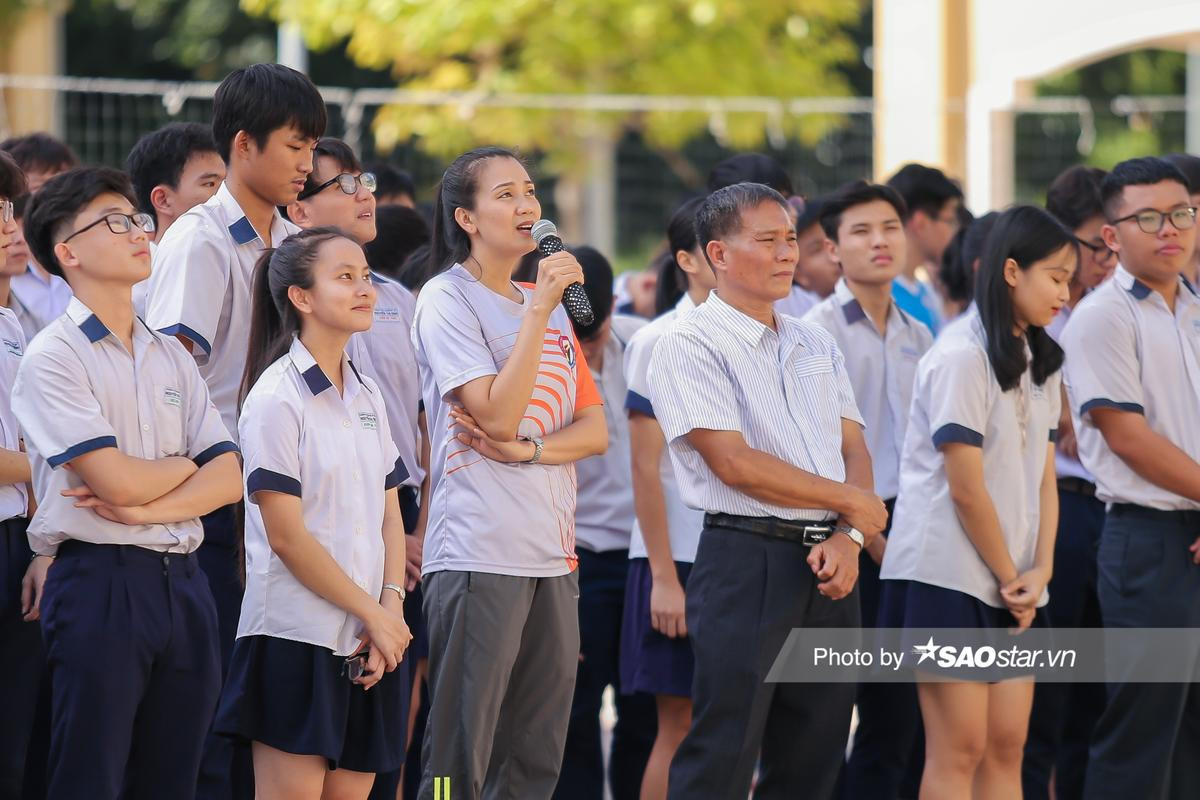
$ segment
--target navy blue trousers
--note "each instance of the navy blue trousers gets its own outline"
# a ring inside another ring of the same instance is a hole
[[[642,778],[657,732],[657,712],[653,697],[643,694],[623,695],[619,685],[619,647],[629,563],[627,550],[593,552],[578,547],[580,588],[579,613],[581,652],[562,766],[554,798],[558,800],[601,800],[604,795],[605,778],[599,718],[603,690],[610,685],[615,689],[617,720],[613,733],[608,778],[613,800],[637,800]]]
[[[143,798],[186,800],[194,796],[204,737],[213,718],[220,688],[220,665],[217,616],[208,582],[194,555],[168,555],[135,546],[95,545],[72,541],[62,544],[47,579],[42,605],[43,626],[52,688],[52,719],[47,797],[51,800],[139,800]]]
[[[1078,800],[1082,799],[1089,744],[1093,728],[1105,702],[1105,686],[1097,683],[1064,684],[1037,682],[1022,768],[1024,800],[1049,800],[1049,784],[1053,773],[1056,800]],[[1105,514],[1104,502],[1078,492],[1059,489],[1060,508],[1054,559],[1054,574],[1049,586],[1050,601],[1039,613],[1047,616],[1052,628],[1093,628],[1102,626],[1097,589],[1096,557]]]

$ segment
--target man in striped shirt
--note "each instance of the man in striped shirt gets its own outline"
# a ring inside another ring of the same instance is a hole
[[[857,627],[860,623],[856,579],[862,538],[878,534],[887,520],[884,504],[873,492],[871,463],[843,357],[833,338],[818,326],[774,313],[773,303],[788,293],[797,259],[796,235],[782,195],[761,184],[742,183],[714,192],[696,213],[698,238],[716,275],[716,290],[707,302],[665,334],[653,355],[650,372],[651,399],[666,437],[685,503],[707,513],[687,596],[687,622],[696,658],[693,723],[671,766],[669,797],[746,798],[756,764],[761,767],[755,798],[829,797],[833,793],[849,729],[855,685],[768,684],[764,681],[790,630],[797,627]]]

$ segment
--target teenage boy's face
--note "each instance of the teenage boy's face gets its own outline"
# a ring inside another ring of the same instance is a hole
[[[1099,215],[1087,220],[1073,231],[1076,238],[1082,242],[1088,243],[1080,248],[1081,258],[1079,268],[1075,276],[1075,282],[1086,290],[1090,290],[1104,282],[1114,271],[1117,261],[1116,255],[1106,245],[1102,235],[1105,219]]]
[[[0,212],[0,262],[6,261],[9,249],[12,245],[18,235],[18,223],[15,217],[7,221],[4,221],[4,215]],[[10,199],[0,195],[0,209],[6,208]],[[1,268],[4,263],[0,263]]]
[[[231,157],[244,171],[242,178],[260,197],[277,206],[286,206],[295,201],[304,186],[306,177],[313,170],[313,150],[317,140],[305,137],[296,127],[288,126],[271,132],[261,150],[252,136],[248,138],[244,150],[237,147]]]
[[[1157,233],[1148,233],[1142,230],[1135,219],[1127,219],[1118,223],[1103,226],[1103,235],[1110,248],[1118,253],[1121,263],[1135,276],[1153,284],[1162,284],[1174,281],[1191,259],[1196,243],[1196,228],[1178,229],[1166,218]],[[1127,186],[1122,190],[1121,199],[1112,218],[1119,219],[1145,211],[1153,210],[1165,214],[1190,206],[1190,197],[1185,187],[1173,181],[1162,181],[1156,184]]]
[[[307,290],[291,289],[306,301],[307,307],[297,304],[302,313],[308,312],[308,318],[328,329],[342,333],[366,331],[372,324],[376,293],[362,248],[350,240],[340,237],[326,242],[321,246],[319,256],[313,270],[313,286]]]
[[[0,254],[0,275],[11,277],[24,274],[31,259],[31,255],[24,238],[22,221],[14,218],[11,222],[3,226],[3,233],[0,233],[0,243],[7,242]]]
[[[110,192],[99,195],[81,209],[67,229],[61,232],[57,241],[61,242],[72,234],[90,225],[91,227],[54,248],[59,260],[67,269],[77,270],[92,281],[130,286],[150,276],[149,234],[134,223],[126,233],[113,233],[104,221],[91,225],[109,214],[118,213],[132,215],[137,212],[128,199],[119,194]]]
[[[176,217],[180,216],[188,210],[209,200],[218,190],[226,175],[226,167],[220,156],[214,151],[193,153],[188,159],[182,171],[176,189],[165,187],[171,200],[172,214]]]
[[[887,284],[895,278],[904,264],[906,248],[906,237],[901,218],[892,205],[882,200],[873,201],[848,208],[842,215],[838,228],[838,241],[828,243],[832,254],[839,262],[848,281],[872,285]]]
[[[799,232],[797,241],[799,253],[794,278],[795,283],[823,298],[828,296],[832,293],[841,274],[841,268],[831,255],[825,243],[826,237],[823,230],[819,224],[814,223],[804,230]]]
[[[31,194],[35,193],[49,180],[57,175],[67,171],[68,166],[64,165],[58,167],[28,171],[24,172],[27,185],[27,191]]]
[[[925,262],[930,265],[940,264],[946,249],[960,226],[959,217],[960,201],[955,198],[946,202],[936,216],[931,216],[922,210],[913,211],[910,219],[909,230]]]
[[[794,225],[784,207],[772,200],[765,200],[756,207],[741,213],[741,230],[723,239],[709,243],[709,254],[715,264],[718,277],[718,289],[727,285],[738,294],[762,302],[772,303],[789,295],[798,255]]]
[[[300,227],[313,227],[327,225],[335,226],[346,232],[361,246],[376,238],[375,197],[359,183],[355,183],[356,192],[348,196],[337,183],[327,187],[296,204],[302,207],[302,215],[293,215],[293,220],[298,216],[303,220]],[[343,173],[361,176],[361,170],[349,170],[332,157],[322,155],[317,157],[312,179],[318,186]]]

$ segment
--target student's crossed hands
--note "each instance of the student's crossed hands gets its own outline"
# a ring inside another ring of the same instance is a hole
[[[385,671],[390,672],[396,669],[413,637],[403,617],[403,603],[398,594],[390,590],[384,590],[376,612],[364,621],[365,631],[359,637],[368,652],[366,670],[356,682],[368,690],[381,679]]]
[[[529,441],[515,440],[508,442],[502,442],[492,439],[481,429],[465,407],[453,405],[450,408],[450,417],[453,423],[461,429],[456,435],[457,441],[469,446],[483,456],[494,461],[505,463],[526,462],[533,456],[534,447]]]

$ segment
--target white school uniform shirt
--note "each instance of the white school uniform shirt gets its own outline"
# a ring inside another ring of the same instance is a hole
[[[1095,477],[1085,468],[1080,460],[1067,456],[1057,449],[1055,453],[1056,473],[1059,478],[1070,477],[1081,479],[1095,484]],[[1066,325],[1072,314],[1072,309],[1065,304],[1045,330],[1055,341],[1062,345],[1062,336]]]
[[[227,427],[237,432],[237,398],[246,361],[249,336],[253,268],[266,247],[224,182],[214,196],[207,201],[190,209],[172,224],[159,243],[153,260],[146,320],[152,328],[173,335],[182,335],[192,342],[191,351]],[[272,247],[277,247],[281,241],[300,230],[275,211],[271,227]]]
[[[133,285],[131,292],[132,301],[135,312],[138,316],[144,319],[146,315],[151,278],[147,278]],[[155,260],[157,257],[158,243],[154,241],[149,241],[152,271]]]
[[[1200,504],[1150,483],[1136,473],[1110,449],[1088,413],[1093,408],[1110,407],[1143,414],[1149,427],[1196,461],[1200,461],[1200,428],[1197,424],[1200,393],[1200,297],[1181,277],[1173,314],[1163,298],[1119,264],[1112,278],[1093,290],[1079,302],[1063,332],[1066,378],[1081,460],[1096,479],[1097,497],[1105,502],[1130,503],[1162,510],[1196,510]]]
[[[418,416],[421,410],[420,377],[411,338],[411,329],[415,312],[416,298],[405,286],[387,277],[372,271],[372,280],[377,292],[373,323],[369,330],[354,335],[347,350],[359,371],[372,377],[378,385],[387,409],[389,425],[407,472],[403,485],[419,488],[426,475],[420,461],[421,439]]]
[[[10,290],[39,323],[39,330],[62,315],[73,295],[69,285],[64,279],[56,275],[49,274],[45,277],[31,264],[27,264],[26,272],[11,279]]]
[[[576,475],[574,464],[509,464],[490,461],[456,439],[447,401],[454,390],[480,377],[498,374],[511,354],[524,314],[531,304],[532,286],[520,284],[521,304],[490,290],[457,263],[425,284],[418,296],[413,332],[431,441],[432,488],[424,550],[423,575],[443,570],[472,571],[526,577],[551,577],[570,573],[577,565],[575,547]],[[551,313],[544,335],[541,363],[532,396],[518,430],[518,436],[544,438],[570,424],[579,410],[602,402],[564,308],[559,306]]]
[[[237,451],[190,356],[173,337],[154,332],[139,319],[134,320],[132,354],[80,300],[72,298],[64,315],[50,324],[29,345],[15,380],[12,403],[30,458],[38,507],[27,531],[32,551],[53,556],[62,540],[73,539],[92,543],[135,545],[162,552],[189,553],[202,542],[203,531],[199,518],[167,524],[127,525],[106,520],[89,509],[74,507],[74,499],[60,496],[60,491],[82,485],[80,477],[62,466],[74,458],[102,448],[115,447],[127,455],[148,460],[185,455],[201,466],[222,453]]]
[[[928,327],[914,319],[892,302],[887,317],[885,335],[881,336],[844,280],[840,278],[833,294],[805,315],[804,319],[820,325],[833,335],[843,353],[850,355],[845,364],[855,395],[856,404],[865,422],[865,438],[872,460],[875,493],[883,499],[895,498],[899,488],[899,467],[918,362],[934,343]]]
[[[823,300],[820,296],[793,283],[788,296],[775,302],[774,306],[776,313],[787,314],[799,318],[803,316]]]
[[[38,317],[22,303],[15,293],[10,292],[10,296],[8,309],[13,315],[21,329],[26,343],[30,342],[33,338],[48,322]]]
[[[340,395],[300,340],[295,338],[288,352],[266,369],[246,397],[239,425],[244,458],[246,583],[237,636],[267,635],[326,648],[345,657],[359,647],[362,621],[302,585],[270,547],[255,493],[273,491],[300,497],[305,530],[331,555],[348,577],[373,598],[379,596],[383,588],[385,547],[382,532],[386,490],[399,486],[405,471],[391,436],[383,399],[374,380],[359,373],[344,354],[341,366],[343,390]]]
[[[27,341],[17,317],[11,309],[0,307],[0,448],[11,451],[19,451],[21,447],[21,431],[12,406],[12,391],[18,369],[21,364]],[[0,486],[0,521],[25,516],[28,508],[27,485],[23,482]]]
[[[706,512],[797,520],[827,520],[836,516],[831,510],[791,508],[763,502],[721,482],[685,436],[695,429],[741,432],[750,448],[769,453],[802,470],[839,482],[845,479],[841,431],[843,418],[862,425],[840,349],[831,335],[818,325],[775,313],[775,331],[724,302],[714,290],[708,299],[662,337],[651,357],[650,377],[651,401],[667,440],[685,504]]]
[[[649,372],[653,353],[662,336],[673,327],[677,320],[684,317],[697,307],[686,291],[674,308],[657,317],[634,335],[626,348],[624,366],[628,389],[624,405],[627,412],[635,411],[657,419],[653,404],[650,400]],[[703,512],[688,507],[683,501],[668,448],[662,452],[659,472],[665,501],[669,542],[673,561],[693,563],[703,526]],[[635,515],[630,541],[630,558],[648,558],[643,531]]]
[[[598,370],[589,363],[589,369],[601,395],[608,433],[608,446],[605,453],[588,457],[575,463],[578,487],[575,519],[576,545],[593,552],[628,550],[635,517],[633,502],[633,492],[628,418],[624,412],[624,402],[628,389],[622,363],[627,343],[648,322],[640,317],[618,314],[612,317],[610,334],[604,349],[603,366]]]
[[[1004,540],[1019,573],[1034,567],[1040,515],[1040,491],[1049,443],[1054,441],[1061,404],[1061,373],[1054,373],[1040,386],[1034,384],[1028,367],[1014,390],[1002,391],[987,357],[985,336],[979,316],[973,315],[945,329],[919,365],[900,471],[900,487],[880,578],[913,580],[962,592],[998,609],[1004,607],[996,579],[967,536],[951,498],[941,446],[953,442],[982,447],[984,484],[997,514]],[[1041,607],[1049,598],[1045,591],[1037,603]]]

